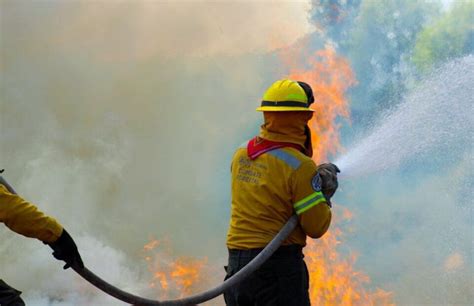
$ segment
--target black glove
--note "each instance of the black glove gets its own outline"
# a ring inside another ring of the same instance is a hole
[[[49,243],[49,245],[53,250],[53,255],[56,259],[65,261],[66,263],[62,269],[66,269],[72,266],[76,267],[85,268],[81,258],[76,245],[74,241],[67,231],[64,228],[62,233],[58,240],[52,243]]]
[[[322,182],[321,186],[321,190],[327,201],[331,207],[330,199],[335,193],[338,187],[337,173],[341,173],[340,172],[339,168],[335,165],[331,163],[326,163],[318,166],[318,172],[321,178]]]

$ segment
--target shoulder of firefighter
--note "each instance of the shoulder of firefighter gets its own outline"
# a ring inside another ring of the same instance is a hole
[[[0,184],[0,221],[13,231],[22,235],[33,238],[36,238],[44,242],[49,243],[55,242],[60,236],[62,234],[63,228],[55,219],[46,215],[42,212],[34,205],[28,202],[18,195],[11,192],[4,185]]]
[[[313,238],[319,238],[328,230],[331,220],[331,210],[321,190],[321,186],[317,179],[317,167],[312,159],[293,147],[284,147],[269,151],[252,160],[247,155],[246,143],[238,148],[233,157],[231,166],[232,188],[232,198],[231,217],[227,239],[227,246],[231,249],[248,249],[265,247],[295,212],[299,218],[299,224],[282,245],[297,244],[304,246],[306,242],[306,236]]]

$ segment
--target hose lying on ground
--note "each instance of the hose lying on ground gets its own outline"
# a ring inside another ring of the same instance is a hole
[[[153,300],[137,296],[124,291],[108,283],[96,275],[86,267],[82,268],[72,265],[72,269],[91,284],[109,295],[129,304],[144,306],[149,305],[174,306],[196,305],[212,299],[218,296],[233,286],[242,281],[250,275],[256,270],[275,252],[294,229],[298,222],[297,216],[293,215],[282,228],[279,232],[261,252],[250,262],[243,268],[231,277],[216,287],[198,294],[188,297],[180,299],[163,301]],[[0,184],[3,184],[11,192],[17,194],[14,190],[1,175],[0,177]]]

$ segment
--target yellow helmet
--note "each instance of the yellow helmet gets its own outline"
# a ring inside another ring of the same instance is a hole
[[[314,102],[313,94],[311,88],[308,84],[287,79],[283,79],[275,82],[266,91],[262,99],[261,106],[256,109],[258,111],[314,111],[308,107]]]

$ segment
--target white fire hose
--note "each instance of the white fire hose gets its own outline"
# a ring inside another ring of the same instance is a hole
[[[282,228],[278,233],[260,253],[242,269],[219,285],[211,289],[195,295],[181,299],[160,301],[145,298],[128,293],[110,284],[85,267],[81,268],[73,265],[72,269],[92,285],[110,295],[126,303],[134,305],[142,305],[181,306],[185,306],[200,304],[212,299],[222,294],[231,287],[241,282],[249,276],[263,264],[275,252],[294,229],[298,222],[297,216],[293,215]],[[2,184],[11,192],[17,194],[14,190],[1,175],[0,177],[0,184]]]

